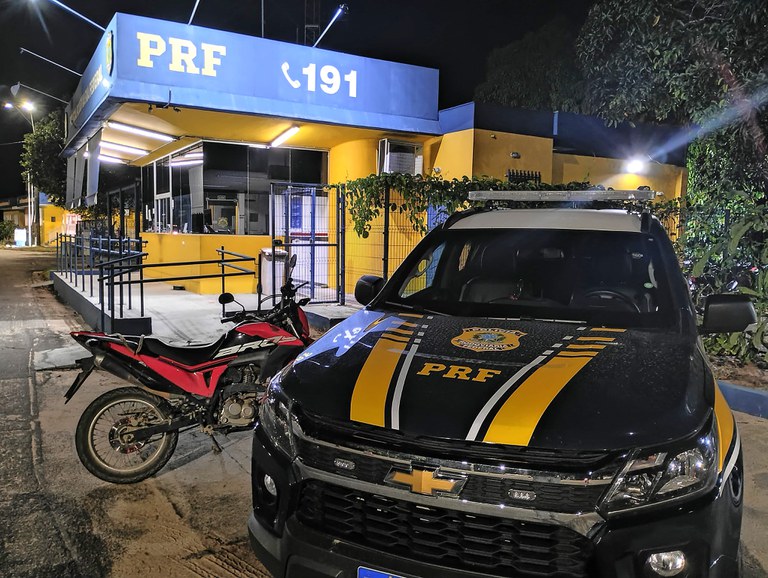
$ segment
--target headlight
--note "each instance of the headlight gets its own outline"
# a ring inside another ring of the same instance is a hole
[[[270,439],[273,445],[291,459],[295,459],[296,453],[294,437],[290,426],[299,427],[290,411],[290,402],[280,387],[282,372],[270,382],[265,401],[260,405],[259,414],[260,423],[265,433]]]
[[[718,458],[716,438],[716,424],[715,419],[710,427],[696,439],[693,447],[667,452],[635,452],[619,474],[600,505],[608,513],[612,513],[690,498],[707,493],[716,484]]]

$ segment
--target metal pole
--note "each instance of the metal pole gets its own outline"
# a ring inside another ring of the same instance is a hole
[[[222,244],[221,249],[220,257],[221,261],[220,265],[221,275],[221,293],[225,293],[225,283],[224,260],[224,247]],[[225,304],[222,304],[222,317],[225,312]]]
[[[340,194],[337,190],[337,202],[339,213],[337,219],[337,260],[338,282],[339,303],[345,306],[345,299],[346,295],[345,290],[345,210],[345,185],[342,185]]]
[[[310,223],[311,221],[310,244],[310,299],[314,300],[315,296],[315,268],[316,246],[316,224],[315,220],[316,210],[316,195],[317,191],[316,187],[312,187],[311,191]]]
[[[390,211],[389,212],[390,196],[390,186],[386,184],[384,194],[384,214],[383,237],[384,244],[383,249],[383,278],[386,282],[388,278],[389,243]]]

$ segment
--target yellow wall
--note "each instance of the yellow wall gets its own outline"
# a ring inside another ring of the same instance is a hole
[[[506,180],[507,169],[541,172],[542,182],[552,182],[552,170],[553,166],[552,151],[553,143],[552,139],[477,129],[474,133],[473,156],[474,161],[471,167],[471,172],[464,173],[476,176],[488,176]],[[516,151],[521,157],[516,159],[510,155]]]
[[[654,163],[648,163],[646,173],[638,175],[626,173],[624,168],[625,160],[562,154],[554,155],[553,170],[553,183],[567,183],[573,181],[588,181],[593,184],[599,184],[616,189],[635,189],[639,186],[648,185],[651,189],[665,193],[665,199],[670,199],[684,195],[686,183],[686,169],[679,167]]]
[[[177,234],[143,233],[142,238],[146,243],[144,250],[149,254],[145,262],[148,264],[219,259],[220,255],[215,251],[223,246],[225,250],[253,257],[257,260],[261,249],[271,247],[271,240],[269,236],[202,235],[194,234]],[[145,270],[145,276],[154,278],[175,277],[190,275],[209,274],[218,275],[221,269],[216,264],[150,268]],[[182,285],[189,291],[206,294],[215,294],[221,292],[221,283],[220,278],[178,281],[171,282],[176,285]],[[241,276],[226,278],[226,290],[235,293],[251,293],[256,292],[256,276]],[[257,261],[233,263],[239,266],[255,270]]]
[[[464,176],[473,176],[473,154],[474,132],[473,128],[446,134],[439,138],[428,140],[424,147],[425,168],[427,173],[433,172],[438,176],[446,180],[460,179]]]
[[[62,208],[52,205],[40,205],[40,243],[43,245],[49,245],[56,242],[56,235],[64,232],[64,218],[66,211]]]

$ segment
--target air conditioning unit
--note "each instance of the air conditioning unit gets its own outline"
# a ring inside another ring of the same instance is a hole
[[[382,139],[379,141],[378,160],[378,174],[385,173],[404,173],[414,175],[423,174],[423,146],[414,143],[394,141],[389,139]]]

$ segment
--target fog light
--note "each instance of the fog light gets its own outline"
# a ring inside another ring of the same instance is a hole
[[[660,576],[667,577],[677,576],[685,569],[686,563],[685,554],[681,551],[675,551],[654,553],[648,557],[648,564],[651,570]]]
[[[270,494],[274,497],[277,497],[277,490],[276,485],[273,479],[269,475],[265,475],[263,479],[263,483],[266,490]],[[668,574],[669,576],[674,575],[672,574]]]

